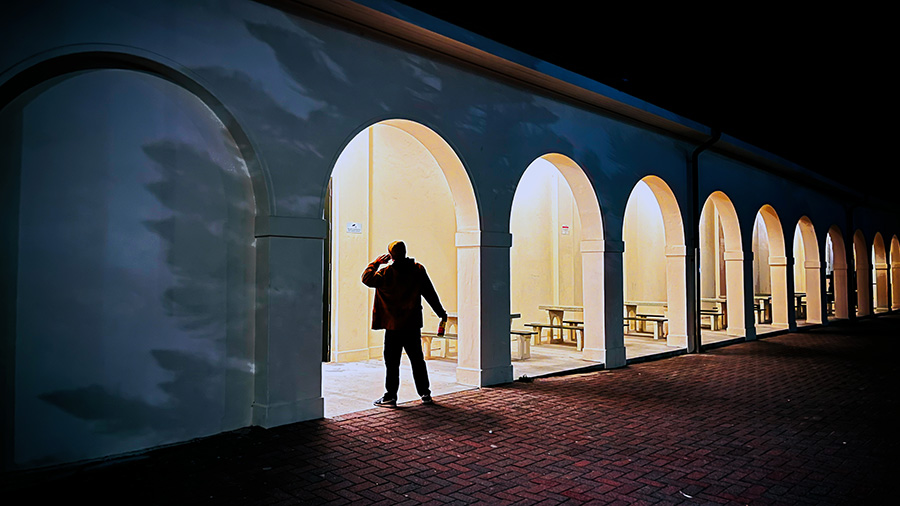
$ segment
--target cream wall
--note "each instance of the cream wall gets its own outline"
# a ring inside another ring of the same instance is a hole
[[[757,214],[753,230],[752,242],[753,260],[753,294],[772,294],[771,281],[771,275],[769,263],[769,246],[767,229],[763,218],[761,214]]]
[[[646,183],[640,181],[635,187],[626,207],[623,233],[625,245],[624,258],[624,300],[662,302],[667,301],[666,268],[666,243],[663,219],[659,205],[654,194]]]
[[[700,225],[700,267],[701,297],[706,298],[720,297],[726,295],[724,252],[724,238],[718,214],[714,204],[708,203],[701,214]]]
[[[410,134],[389,125],[376,125],[363,131],[350,142],[339,157],[332,178],[332,328],[332,360],[351,361],[380,357],[384,331],[370,330],[372,302],[375,292],[361,283],[361,273],[371,260],[387,252],[387,245],[394,240],[404,240],[409,255],[425,266],[447,312],[457,312],[456,265],[456,219],[452,196],[442,170],[429,151]],[[425,329],[435,329],[439,320],[423,300]]]
[[[794,275],[794,291],[798,293],[806,293],[806,267],[805,269],[806,255],[800,230],[799,223],[795,228],[793,244],[793,249],[794,265],[793,269]]]
[[[367,263],[371,261],[369,246],[370,227],[369,218],[369,205],[370,199],[369,182],[371,170],[370,157],[370,132],[368,128],[356,136],[341,153],[332,175],[331,246],[331,359],[338,361],[356,361],[370,358],[369,341],[370,318],[372,303],[368,288],[361,283],[360,276]],[[348,232],[349,223],[359,224],[358,233]]]
[[[582,265],[580,249],[581,235],[581,225],[573,194],[564,177],[552,163],[539,158],[528,167],[518,185],[513,202],[510,224],[513,242],[510,252],[511,270],[511,312],[522,314],[521,320],[513,323],[513,328],[524,328],[524,323],[546,321],[548,317],[547,312],[537,309],[541,305],[582,305]],[[568,233],[563,233],[563,226],[568,226]]]

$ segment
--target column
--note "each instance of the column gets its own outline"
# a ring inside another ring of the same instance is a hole
[[[321,361],[323,337],[324,245],[328,224],[320,219],[277,217],[259,217],[256,224],[257,250],[257,297],[255,359],[255,391],[252,413],[254,426],[272,427],[304,420],[324,417],[324,404],[322,393]]]
[[[584,321],[585,328],[583,358],[591,361],[602,362],[608,368],[618,368],[626,365],[623,322],[624,301],[623,286],[623,262],[624,242],[620,240],[583,240],[581,244],[583,281]]]
[[[785,328],[789,328],[788,315],[788,306],[793,304],[793,293],[788,293],[787,287],[788,269],[787,256],[770,256],[768,260],[770,271],[772,298],[772,325],[776,327]]]
[[[875,299],[875,309],[879,311],[887,311],[890,309],[890,305],[888,297],[889,283],[889,271],[888,264],[883,262],[878,263],[874,263],[876,288]]]
[[[892,300],[891,309],[894,310],[900,310],[900,261],[891,261],[891,302]]]
[[[870,286],[869,274],[871,267],[868,262],[863,262],[860,258],[862,255],[857,256],[856,276],[857,290],[857,316],[865,316],[872,313],[872,296]]]
[[[667,298],[669,326],[669,333],[667,339],[667,345],[682,348],[687,348],[688,335],[687,308],[688,292],[686,288],[686,247],[682,245],[666,246],[666,264]]]
[[[807,323],[823,323],[825,319],[824,316],[826,313],[825,309],[824,284],[824,276],[822,276],[822,264],[817,260],[815,261],[805,261],[804,266],[806,277],[806,304],[807,310],[806,319]]]
[[[491,232],[467,231],[456,234],[458,281],[458,354],[457,381],[464,385],[485,386],[507,383],[513,381],[513,369],[511,363],[510,328],[510,268],[509,259],[512,236],[505,232]]]
[[[835,294],[835,319],[845,319],[850,317],[849,286],[847,265],[834,265],[833,270],[833,279]]]
[[[726,277],[727,316],[728,325],[727,330],[728,335],[738,337],[744,336],[747,340],[755,340],[756,334],[754,325],[747,326],[746,322],[753,322],[752,257],[752,252],[744,252],[740,250],[726,250],[724,254]],[[745,256],[749,258],[746,262]]]

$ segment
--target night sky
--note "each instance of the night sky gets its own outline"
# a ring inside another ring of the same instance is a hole
[[[405,4],[476,33],[602,83],[757,146],[864,193],[888,198],[890,187],[899,184],[897,161],[893,158],[895,95],[889,92],[896,88],[894,42],[889,41],[886,13],[855,11],[789,10],[762,11],[758,2],[741,11],[739,3],[729,3],[694,11],[647,5],[633,2],[625,9],[609,8],[613,4],[559,1],[543,3],[544,9],[496,10],[507,2],[445,2],[401,0]],[[861,175],[879,182],[875,185],[859,181]]]

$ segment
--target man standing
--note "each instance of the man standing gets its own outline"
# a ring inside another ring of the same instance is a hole
[[[425,299],[443,322],[447,319],[447,315],[429,278],[424,267],[406,256],[406,247],[402,241],[395,241],[388,246],[389,254],[380,256],[368,265],[362,275],[362,283],[376,289],[373,312],[372,329],[385,329],[383,354],[386,367],[385,394],[373,403],[378,406],[396,407],[399,384],[399,369],[402,350],[406,350],[411,363],[415,386],[424,404],[433,404],[428,376],[421,343],[421,330],[423,323],[421,297]],[[392,259],[392,263],[381,269],[381,264],[386,264]]]

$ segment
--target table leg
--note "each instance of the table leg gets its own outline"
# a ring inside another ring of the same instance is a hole
[[[626,316],[632,318],[636,318],[636,313],[637,305],[625,305],[626,309]],[[637,331],[636,321],[634,320],[628,320],[628,327],[630,331]]]
[[[431,359],[431,343],[432,339],[430,336],[422,335],[421,337],[422,341],[423,351],[424,357],[426,360]]]
[[[555,324],[561,326],[562,324],[562,319],[564,315],[564,311],[554,310],[548,310],[550,322],[551,325],[554,325],[554,321],[556,322]],[[550,335],[550,343],[552,343],[554,339],[554,330],[552,327],[549,329]],[[562,341],[562,330],[560,330],[560,341]]]

